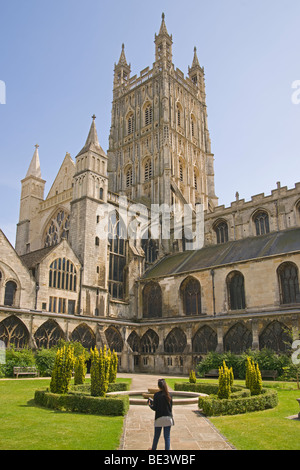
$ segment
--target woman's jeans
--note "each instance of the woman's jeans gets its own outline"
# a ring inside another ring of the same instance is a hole
[[[168,426],[164,427],[164,434],[165,446],[165,450],[170,450],[170,434],[171,426]],[[155,428],[154,438],[152,446],[152,450],[156,450],[157,449],[157,445],[161,434],[162,427],[155,427],[154,430]]]

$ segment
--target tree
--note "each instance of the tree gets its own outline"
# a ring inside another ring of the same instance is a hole
[[[219,379],[218,398],[221,399],[229,399],[231,394],[231,374],[225,362],[226,361],[223,361],[223,365],[219,369]]]
[[[54,366],[50,383],[50,389],[51,393],[64,394],[68,393],[75,363],[74,348],[71,346],[63,346],[62,348],[58,349],[55,360]]]
[[[81,355],[77,357],[75,363],[75,367],[74,384],[76,385],[83,384],[85,380],[86,370],[87,370],[85,360],[85,354],[81,354]]]

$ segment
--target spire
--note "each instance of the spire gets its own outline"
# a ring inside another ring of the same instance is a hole
[[[125,46],[123,42],[122,47],[122,49],[120,57],[118,64],[118,66],[127,66],[128,68],[128,65],[125,54]]]
[[[26,178],[32,176],[36,177],[37,178],[42,178],[40,165],[39,154],[38,150],[39,146],[37,143],[35,146],[35,151],[33,156],[28,170],[26,176]]]
[[[200,67],[200,65],[197,54],[197,49],[198,48],[194,47],[194,54],[193,61],[191,69],[198,67]]]
[[[155,33],[155,60],[157,64],[161,64],[164,67],[170,68],[172,61],[172,46],[173,42],[172,39],[172,35],[169,35],[166,27],[165,20],[165,15],[166,14],[162,13],[162,20],[158,36]]]
[[[94,114],[92,117],[92,122],[88,136],[85,145],[79,153],[78,156],[82,154],[91,150],[97,153],[105,154],[99,143],[96,127],[95,122],[96,117]]]
[[[167,29],[165,22],[165,15],[166,14],[162,13],[162,19],[161,26],[159,32],[159,36],[165,35],[172,38],[173,37],[169,35]]]

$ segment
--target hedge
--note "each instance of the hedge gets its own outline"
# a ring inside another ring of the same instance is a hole
[[[127,412],[129,408],[129,395],[110,398],[98,397],[94,397],[81,394],[65,394],[61,395],[52,393],[47,390],[36,390],[34,399],[36,404],[45,407],[56,410],[65,411],[76,412],[90,414],[94,414],[106,416],[124,416]]]
[[[204,393],[209,395],[213,394],[217,394],[219,388],[218,384],[202,383],[198,383],[194,384],[187,382],[185,383],[175,383],[174,386],[174,390],[177,391],[187,391],[199,393]],[[250,391],[242,387],[232,385],[231,390],[233,395],[238,392],[240,393],[243,392],[247,394],[248,395],[247,391],[250,395]]]
[[[85,384],[75,385],[71,385],[69,393],[79,393],[87,395],[91,395],[91,386],[90,382]],[[126,391],[130,389],[130,384],[125,382],[119,382],[117,383],[109,383],[107,393],[112,392],[122,391]]]
[[[238,397],[233,396],[229,399],[219,399],[215,396],[205,397],[199,397],[198,404],[199,409],[207,416],[233,415],[237,414],[241,414],[249,412],[260,411],[276,407],[278,403],[278,398],[276,390],[269,390],[262,388],[262,394],[256,396]]]

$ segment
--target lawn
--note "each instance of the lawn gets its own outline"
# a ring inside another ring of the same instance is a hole
[[[299,406],[296,399],[300,397],[300,390],[296,390],[296,384],[276,382],[264,382],[262,386],[274,387],[277,391],[279,400],[279,404],[276,408],[264,411],[232,416],[211,417],[210,420],[213,424],[229,441],[237,450],[300,450],[300,421],[287,419],[287,417],[298,414]],[[173,388],[174,382],[178,382],[181,380],[168,380],[169,386]],[[238,385],[244,385],[244,381],[234,381]],[[210,383],[218,382],[211,380]]]
[[[123,428],[123,417],[110,417],[53,411],[36,406],[33,400],[35,389],[44,389],[50,385],[50,379],[33,380],[29,379],[0,380],[0,450],[114,450],[118,448]]]

